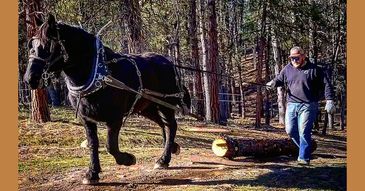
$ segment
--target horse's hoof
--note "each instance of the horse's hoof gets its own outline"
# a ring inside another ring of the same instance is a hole
[[[95,185],[99,183],[99,179],[95,180],[90,180],[86,178],[85,177],[82,181],[82,184],[87,185]]]
[[[136,157],[134,155],[126,153],[130,156],[128,156],[128,160],[126,161],[124,165],[127,166],[135,165],[136,163]]]
[[[172,154],[179,155],[180,153],[180,148],[179,144],[175,143],[174,144],[172,150]]]
[[[136,163],[136,157],[134,155],[127,153],[121,153],[116,159],[117,164],[122,165],[128,166],[135,165]]]
[[[163,164],[157,163],[154,165],[154,169],[168,169],[169,164]]]

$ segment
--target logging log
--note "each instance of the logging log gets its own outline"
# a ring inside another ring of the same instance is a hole
[[[298,155],[299,149],[294,143],[291,139],[287,138],[288,139],[249,139],[225,137],[221,137],[214,140],[212,145],[212,149],[215,154],[220,157],[224,157],[229,159],[233,159],[235,157],[245,156],[264,157],[271,157],[283,155]],[[312,139],[312,146],[311,153],[318,147],[316,141]]]

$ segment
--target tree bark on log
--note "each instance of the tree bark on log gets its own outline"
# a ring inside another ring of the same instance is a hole
[[[212,145],[212,149],[215,154],[220,157],[224,157],[229,159],[233,159],[235,157],[245,156],[264,157],[271,157],[283,155],[298,155],[299,149],[295,143],[289,138],[285,139],[249,139],[225,137],[221,137],[216,139],[215,139]],[[317,146],[316,141],[312,139],[312,152],[316,150]]]

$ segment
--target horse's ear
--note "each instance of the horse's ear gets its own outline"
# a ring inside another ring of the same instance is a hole
[[[47,20],[47,25],[45,29],[45,33],[48,38],[52,38],[57,37],[56,33],[57,29],[56,28],[56,23],[57,25],[55,18],[52,14],[49,14]]]
[[[35,22],[38,27],[42,25],[44,21],[42,15],[39,15],[39,14],[35,16]]]
[[[47,22],[50,28],[53,28],[56,24],[56,22],[55,17],[51,14],[49,14],[48,17]]]

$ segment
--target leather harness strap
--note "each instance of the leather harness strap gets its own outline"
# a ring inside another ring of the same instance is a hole
[[[110,75],[108,75],[104,77],[104,82],[108,85],[114,87],[118,89],[125,90],[134,93],[138,94],[144,98],[151,101],[166,107],[171,109],[175,111],[180,111],[181,109],[175,106],[160,99],[154,97],[144,92],[139,92],[128,86],[124,83],[116,79]],[[162,93],[161,95],[163,95]]]

